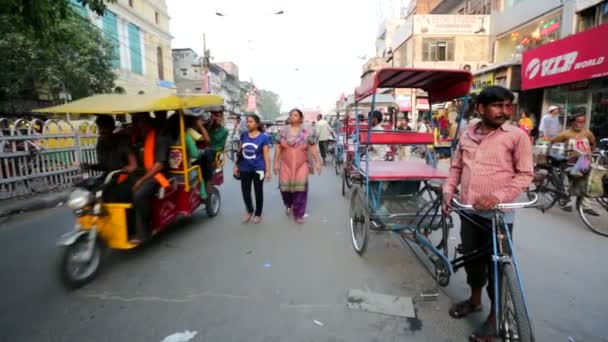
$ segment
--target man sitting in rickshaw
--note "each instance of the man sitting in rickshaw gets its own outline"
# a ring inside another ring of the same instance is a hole
[[[203,169],[203,176],[209,188],[211,185],[211,179],[213,175],[214,165],[214,161],[216,153],[224,150],[229,133],[227,129],[224,126],[223,108],[211,111],[211,117],[205,128],[207,130],[209,137],[208,145],[205,149],[202,157]]]
[[[152,220],[151,211],[151,199],[160,187],[165,188],[169,187],[169,182],[163,173],[167,168],[170,145],[169,139],[164,134],[157,134],[152,118],[146,113],[135,113],[133,116],[133,151],[137,159],[137,168],[134,173],[136,181],[133,187],[133,200],[135,215],[135,225],[136,231],[135,236],[132,240],[133,243],[139,243],[148,238],[151,232],[151,228],[150,224]]]
[[[381,161],[386,160],[387,155],[388,151],[388,145],[369,145],[369,152],[368,154],[369,160],[375,161]],[[372,126],[371,131],[385,131],[381,124],[383,120],[383,114],[379,111],[376,110],[371,113],[372,117]]]

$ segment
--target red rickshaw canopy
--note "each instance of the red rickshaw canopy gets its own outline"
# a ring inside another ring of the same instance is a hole
[[[355,101],[360,101],[374,94],[378,88],[413,88],[425,90],[429,95],[430,101],[435,102],[439,102],[452,100],[470,93],[473,77],[470,72],[463,70],[427,69],[403,68],[383,68],[372,73],[362,80],[361,86],[357,87],[355,91]]]

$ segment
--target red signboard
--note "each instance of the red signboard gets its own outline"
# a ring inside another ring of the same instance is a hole
[[[604,24],[597,27],[565,38],[523,53],[521,73],[523,90],[545,87],[585,80],[604,76],[608,76],[608,45],[604,42],[608,34],[608,24]]]

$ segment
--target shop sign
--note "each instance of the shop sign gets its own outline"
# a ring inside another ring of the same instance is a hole
[[[494,73],[485,73],[480,75],[476,75],[473,80],[471,91],[471,93],[475,93],[476,94],[481,92],[486,87],[494,85]]]
[[[489,35],[490,31],[490,15],[447,15],[431,14],[429,15],[414,15],[413,34],[446,34],[457,35],[461,34],[472,35]]]
[[[600,77],[608,75],[608,44],[598,43],[603,41],[608,34],[608,24],[604,24],[597,27],[565,38],[529,51],[524,52],[522,60],[522,89],[524,90],[544,87],[568,83]]]

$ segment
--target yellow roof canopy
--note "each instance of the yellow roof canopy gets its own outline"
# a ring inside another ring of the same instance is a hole
[[[167,96],[150,94],[136,95],[110,94],[101,94],[92,96],[74,101],[66,104],[45,108],[37,109],[33,112],[48,113],[100,114],[127,114],[141,112],[172,110],[203,107],[216,108],[224,104],[224,100],[221,96],[215,95],[207,95],[185,96],[171,95]]]

